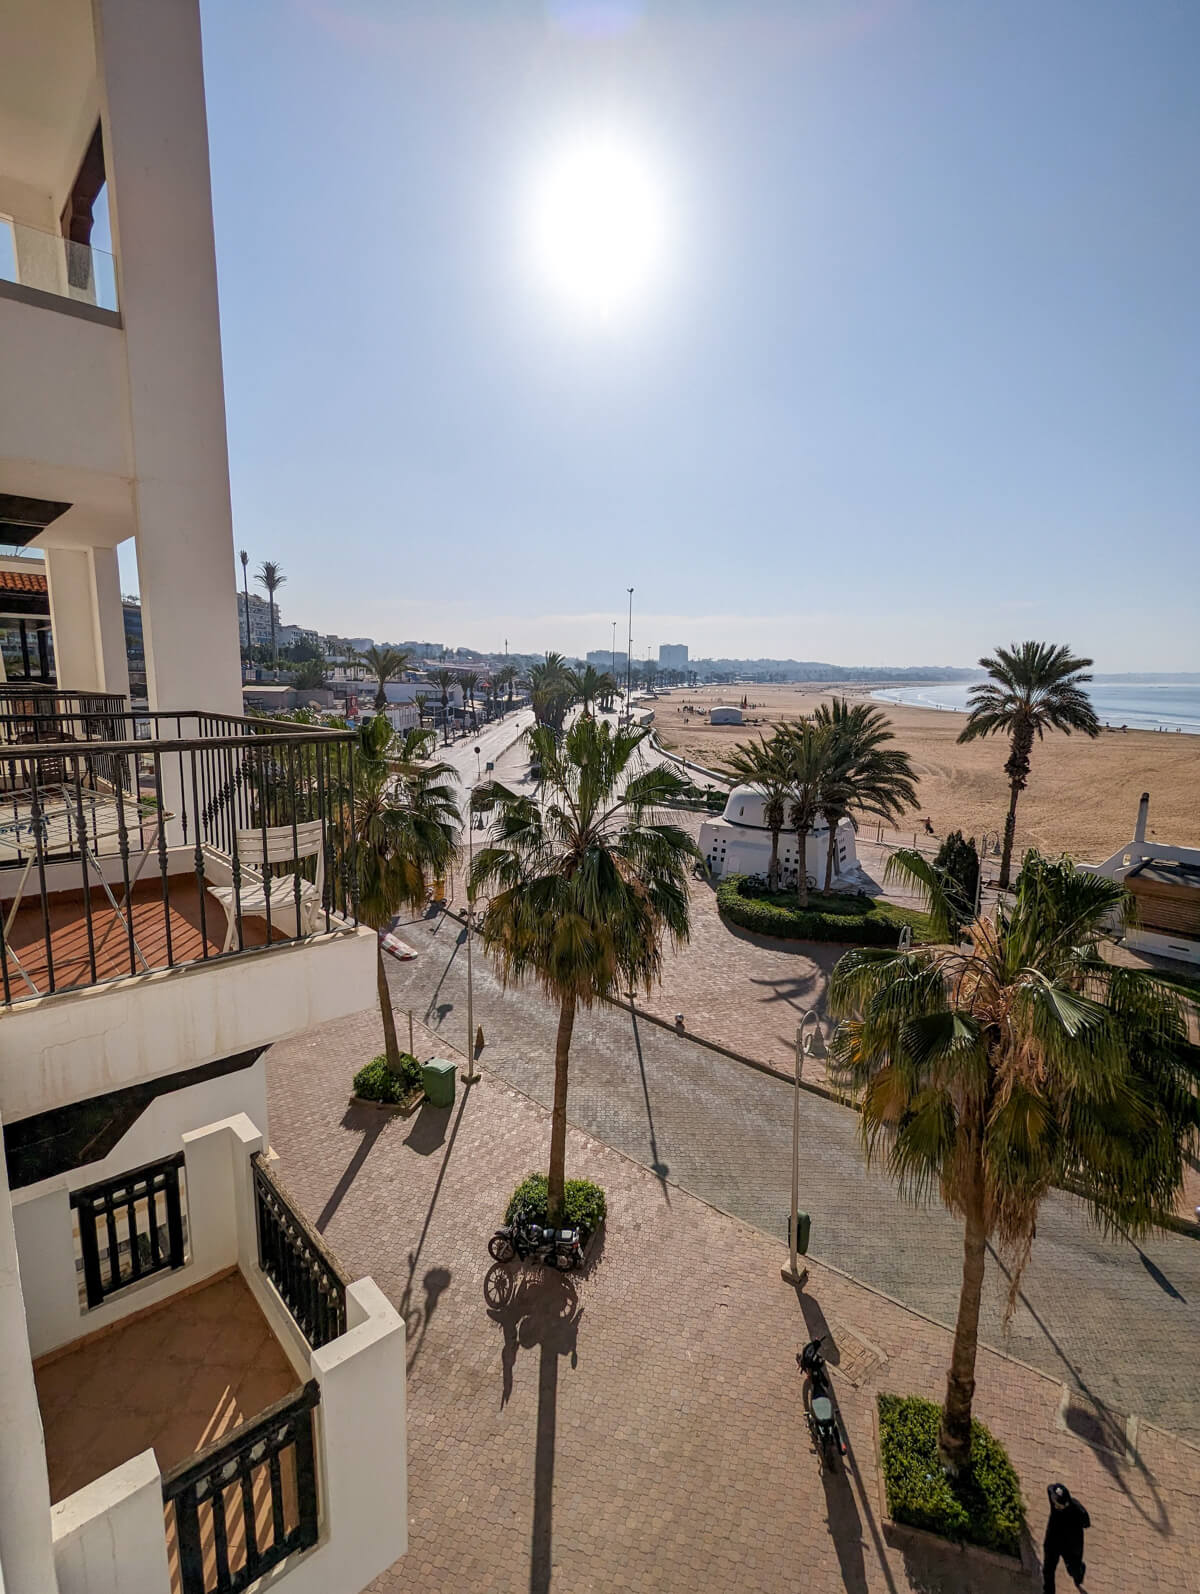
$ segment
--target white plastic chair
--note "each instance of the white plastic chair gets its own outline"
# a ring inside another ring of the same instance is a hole
[[[223,906],[227,917],[227,932],[222,952],[231,951],[236,937],[238,917],[267,917],[267,886],[270,891],[270,920],[272,929],[278,926],[296,938],[313,932],[322,909],[324,876],[323,821],[318,820],[295,824],[238,831],[235,837],[240,866],[262,867],[263,875],[243,873],[239,893],[232,886],[207,886],[208,893]],[[315,881],[310,882],[300,873],[299,864],[308,857],[316,857]],[[267,872],[268,866],[286,861],[298,864],[291,874],[271,876]],[[299,917],[297,913],[297,879],[299,879]]]

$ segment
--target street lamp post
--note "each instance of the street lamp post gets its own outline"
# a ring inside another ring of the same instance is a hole
[[[632,596],[635,588],[631,586],[627,589],[629,597],[629,613],[627,647],[627,662],[626,711],[626,725],[630,725],[632,717],[631,694],[632,644]]]
[[[803,1058],[806,1055],[823,1059],[827,1054],[819,1019],[814,1009],[807,1009],[796,1026],[794,1085],[791,1202],[789,1231],[790,1253],[790,1265],[781,1270],[784,1279],[796,1285],[803,1282],[799,1266],[798,1238],[799,1208],[799,1167],[800,1099]],[[813,1033],[805,1039],[803,1032],[810,1019],[814,1025]]]
[[[474,1036],[473,999],[472,936],[474,908],[474,894],[471,879],[473,859],[473,832],[474,824],[473,799],[475,787],[467,792],[466,818],[468,831],[468,869],[466,903],[467,1015],[467,1039],[466,1054],[468,1060],[464,1083],[469,1085],[478,1081],[480,1077],[476,1067]]]

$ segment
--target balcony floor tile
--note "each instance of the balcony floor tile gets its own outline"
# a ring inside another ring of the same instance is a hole
[[[45,1434],[52,1499],[57,1502],[152,1445],[164,1472],[299,1387],[299,1381],[240,1274],[233,1274],[190,1294],[174,1297],[153,1311],[44,1365],[35,1372]]]

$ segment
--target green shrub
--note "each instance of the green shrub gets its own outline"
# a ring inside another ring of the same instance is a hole
[[[606,1197],[602,1188],[588,1180],[577,1179],[565,1181],[563,1222],[565,1226],[579,1228],[587,1239],[595,1232],[606,1216]],[[548,1204],[548,1181],[545,1174],[531,1172],[514,1191],[507,1206],[504,1219],[505,1224],[520,1222],[545,1226],[549,1223]]]
[[[354,1094],[362,1099],[387,1103],[396,1103],[402,1101],[421,1085],[421,1065],[411,1053],[401,1053],[401,1075],[394,1075],[389,1071],[385,1055],[377,1056],[355,1074],[353,1081]]]
[[[718,908],[732,922],[753,932],[776,937],[895,947],[904,924],[911,924],[915,941],[928,939],[928,921],[926,915],[878,899],[832,894],[828,897],[812,892],[808,909],[799,909],[794,892],[768,892],[738,874],[725,877],[717,887]]]
[[[938,1456],[938,1433],[942,1409],[934,1402],[919,1398],[881,1394],[878,1398],[881,1456],[889,1512],[893,1520],[958,1541],[1018,1557],[1025,1513],[1018,1477],[1003,1447],[977,1419],[972,1421],[972,1458],[970,1475],[953,1483],[945,1475]]]

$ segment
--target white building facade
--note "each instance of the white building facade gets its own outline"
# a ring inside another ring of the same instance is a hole
[[[0,280],[0,538],[44,553],[56,680],[0,684],[0,1129],[0,1586],[14,1594],[193,1594],[268,1580],[285,1594],[356,1594],[406,1550],[405,1324],[372,1280],[347,1278],[286,1193],[271,1159],[264,1054],[272,1043],[373,1003],[377,937],[357,923],[345,865],[353,827],[334,774],[350,733],[290,725],[277,735],[243,717],[199,16],[197,0],[0,0],[0,213],[12,235],[13,280]],[[188,1424],[183,1393],[215,1357],[243,1355],[213,1316],[199,1346],[195,1323],[217,1287],[243,1302],[280,1387]],[[131,714],[117,545],[136,543],[149,710]],[[79,1439],[75,1369],[87,1365],[94,1390],[132,1393],[94,1454]],[[177,1352],[178,1382],[159,1389],[140,1383],[143,1347],[153,1340]],[[96,203],[107,201],[114,248],[107,264],[89,244]]]
[[[771,832],[765,821],[766,798],[761,790],[749,784],[733,787],[720,818],[702,823],[697,844],[714,879],[733,874],[768,877],[771,849]],[[849,819],[843,819],[837,826],[834,881],[857,888],[859,883],[854,827]],[[806,871],[811,884],[819,886],[824,883],[830,828],[820,815],[806,840]],[[778,855],[781,888],[790,889],[797,881],[798,839],[795,832],[786,828],[780,832]]]
[[[664,670],[687,671],[689,661],[688,648],[687,644],[662,644],[659,648],[659,667]]]

